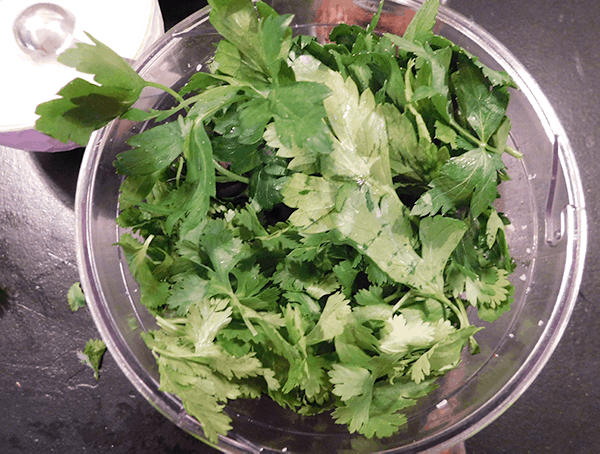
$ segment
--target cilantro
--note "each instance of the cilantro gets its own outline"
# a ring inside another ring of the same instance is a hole
[[[84,295],[83,291],[79,282],[75,282],[68,290],[67,297],[68,303],[72,311],[76,311],[80,308],[84,307],[86,303],[85,295]]]
[[[83,352],[78,352],[78,356],[82,363],[90,367],[94,372],[94,376],[96,380],[98,380],[103,356],[106,351],[106,347],[105,343],[101,340],[97,339],[90,339],[86,344]]]
[[[515,266],[504,234],[508,219],[494,208],[499,185],[507,176],[502,154],[520,156],[507,145],[511,125],[506,113],[513,81],[505,73],[489,69],[461,47],[432,33],[440,1],[426,0],[402,37],[374,32],[383,4],[367,28],[340,24],[330,33],[330,43],[322,46],[313,36],[292,37],[291,16],[280,15],[265,3],[248,0],[210,0],[210,21],[222,36],[207,73],[196,73],[178,93],[161,86],[177,101],[172,109],[145,111],[131,107],[147,83],[107,47],[96,41],[65,53],[62,62],[94,75],[97,85],[77,79],[60,92],[61,98],[40,106],[38,128],[56,137],[85,142],[92,131],[115,117],[148,122],[148,128],[128,140],[129,149],[116,156],[115,170],[123,176],[117,223],[126,230],[118,243],[140,288],[140,301],[156,317],[157,327],[142,336],[157,359],[161,390],[178,395],[188,413],[197,418],[211,443],[233,428],[225,407],[231,399],[267,397],[303,416],[329,412],[335,422],[367,437],[388,437],[407,422],[406,410],[436,387],[436,379],[459,365],[467,345],[478,351],[470,309],[483,321],[493,321],[510,309],[514,290],[509,278]],[[74,310],[85,302],[79,287],[73,286],[67,299]],[[100,349],[87,351],[98,361]]]

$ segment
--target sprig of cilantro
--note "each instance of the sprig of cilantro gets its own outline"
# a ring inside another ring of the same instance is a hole
[[[103,356],[106,351],[106,346],[103,340],[97,339],[90,339],[86,344],[83,352],[78,352],[78,356],[82,363],[89,367],[93,370],[95,379],[98,380]]]
[[[436,387],[436,379],[458,366],[467,344],[475,353],[477,328],[470,323],[466,308],[476,311],[480,319],[492,321],[510,309],[513,290],[509,277],[514,268],[504,231],[508,220],[494,208],[500,182],[508,178],[501,154],[520,155],[506,144],[511,126],[506,111],[513,82],[507,74],[487,68],[470,53],[432,32],[440,2],[426,0],[403,36],[373,33],[382,7],[366,29],[341,23],[324,46],[311,36],[292,37],[291,16],[281,16],[265,3],[246,0],[210,0],[212,24],[222,36],[208,73],[196,73],[177,94],[164,87],[178,102],[172,109],[142,111],[132,105],[147,84],[101,43],[71,51],[62,60],[94,75],[100,86],[76,81],[62,92],[62,98],[40,106],[39,128],[62,138],[88,139],[90,132],[116,116],[156,123],[128,141],[131,148],[118,156],[114,166],[123,177],[118,224],[130,230],[118,242],[141,289],[141,301],[156,317],[159,328],[142,336],[157,358],[163,390],[178,395],[187,411],[198,419],[211,443],[233,428],[223,409],[230,399],[266,396],[304,416],[328,412],[336,422],[368,437],[387,437],[407,422],[405,411]],[[108,110],[92,108],[100,95],[110,100]]]

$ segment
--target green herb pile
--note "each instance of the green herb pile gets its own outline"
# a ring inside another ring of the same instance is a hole
[[[368,437],[389,437],[406,421],[405,410],[435,387],[435,379],[458,365],[465,346],[478,350],[466,308],[471,306],[481,320],[492,321],[511,308],[513,288],[508,278],[514,267],[505,238],[506,218],[494,208],[499,183],[508,178],[502,156],[506,152],[516,157],[520,154],[506,145],[511,125],[505,114],[513,81],[506,73],[489,69],[463,49],[433,32],[439,0],[426,0],[402,37],[374,32],[381,9],[367,28],[342,24],[332,30],[329,44],[322,45],[312,36],[292,36],[291,16],[278,14],[264,3],[247,0],[210,0],[210,21],[222,37],[208,73],[197,72],[178,93],[167,89],[178,101],[173,109],[144,111],[130,107],[149,84],[99,42],[64,53],[61,61],[96,76],[96,84],[76,80],[60,92],[61,98],[39,106],[38,129],[59,138],[87,141],[91,132],[117,116],[138,121],[154,120],[156,125],[127,141],[132,149],[119,155],[114,167],[123,176],[118,225],[130,229],[118,242],[140,287],[142,303],[155,315],[160,328],[142,335],[158,362],[162,389],[180,397],[187,411],[198,419],[211,442],[232,428],[223,408],[229,399],[267,397],[305,416],[329,411],[336,422]]]

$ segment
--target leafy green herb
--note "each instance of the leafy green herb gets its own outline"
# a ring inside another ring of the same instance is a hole
[[[83,352],[78,352],[78,356],[82,363],[90,367],[94,372],[94,376],[96,380],[98,380],[103,356],[106,351],[106,347],[105,343],[101,340],[97,339],[90,339],[86,344]]]
[[[94,45],[79,42],[74,49],[68,49],[58,57],[59,62],[74,68],[80,72],[94,75],[95,84],[80,78],[75,79],[59,91],[59,98],[39,105],[35,112],[41,117],[36,121],[35,129],[65,143],[70,140],[82,146],[86,145],[92,132],[104,126],[110,121],[126,112],[139,97],[144,87],[158,85],[161,89],[166,87],[146,81],[139,76],[126,61],[108,47],[88,34]]]
[[[69,289],[67,295],[67,300],[70,307],[72,311],[76,311],[86,305],[86,300],[83,291],[79,282],[75,282]]]
[[[154,85],[141,79],[101,43],[69,51],[63,62],[94,74],[99,86],[75,81],[63,90],[61,99],[42,105],[38,128],[57,137],[87,140],[90,132],[118,115],[134,121],[155,121],[155,125],[128,140],[131,149],[118,155],[114,168],[125,177],[121,187],[119,225],[130,230],[118,242],[141,289],[141,301],[155,317],[159,327],[142,335],[157,359],[163,390],[178,395],[187,411],[198,419],[211,443],[232,428],[223,408],[230,399],[266,397],[305,416],[328,412],[336,422],[368,437],[387,437],[408,421],[404,412],[436,387],[436,379],[459,365],[466,346],[477,352],[476,327],[468,320],[467,307],[485,321],[493,321],[511,308],[513,289],[509,277],[514,268],[504,231],[509,220],[494,208],[500,182],[508,178],[501,155],[521,156],[507,144],[511,124],[506,114],[512,80],[507,74],[486,68],[473,55],[432,32],[440,2],[426,0],[403,36],[373,33],[382,7],[366,29],[341,23],[324,46],[311,36],[292,37],[291,16],[281,16],[265,3],[246,0],[210,0],[212,24],[222,36],[208,73],[196,73],[178,94],[164,87],[179,103],[168,111],[142,110],[131,107],[144,86]],[[98,96],[111,98],[112,111],[99,112],[92,107]],[[77,288],[69,293],[75,306]]]

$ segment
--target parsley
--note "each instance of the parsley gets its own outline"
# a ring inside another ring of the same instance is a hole
[[[141,290],[141,301],[156,318],[159,327],[142,335],[158,362],[161,389],[178,396],[189,413],[198,419],[211,443],[233,428],[223,409],[230,399],[267,397],[305,416],[328,412],[336,422],[368,437],[388,437],[407,421],[405,411],[436,387],[436,378],[457,367],[467,345],[477,352],[476,327],[469,322],[468,307],[484,321],[493,321],[511,308],[513,289],[509,277],[515,267],[505,238],[506,217],[494,208],[500,182],[508,178],[501,155],[521,156],[506,144],[511,125],[506,113],[513,82],[506,73],[489,69],[466,51],[432,32],[440,2],[426,0],[403,36],[373,33],[381,10],[366,29],[344,24],[337,26],[324,46],[311,36],[292,37],[291,16],[280,15],[264,3],[247,0],[210,0],[212,24],[222,36],[208,73],[196,73],[178,93],[163,87],[179,104],[165,111],[132,108],[143,88],[150,85],[98,41],[64,53],[63,62],[95,75],[96,85],[77,79],[59,93],[62,98],[41,105],[37,128],[56,137],[85,142],[91,132],[116,116],[155,123],[127,141],[131,148],[117,156],[114,168],[125,178],[121,187],[119,225],[132,231],[121,236],[119,245]],[[68,293],[72,308],[80,304],[76,286]]]
[[[106,125],[110,121],[126,112],[139,97],[145,86],[157,86],[170,92],[171,90],[161,85],[146,81],[137,74],[126,61],[105,45],[88,34],[94,45],[79,42],[74,49],[68,49],[58,57],[58,61],[83,73],[93,74],[96,84],[80,78],[74,79],[58,92],[59,98],[39,105],[35,111],[40,117],[36,122],[35,129],[65,143],[70,140],[82,146],[86,145],[92,132]]]

